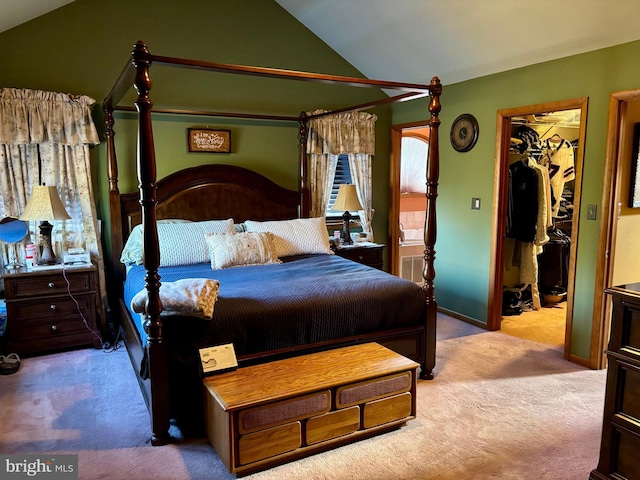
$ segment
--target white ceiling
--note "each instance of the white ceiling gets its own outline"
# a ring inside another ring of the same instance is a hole
[[[433,75],[438,75],[445,85],[519,67],[640,39],[640,0],[634,0],[376,0],[275,0],[284,8],[367,77],[374,79],[420,83],[428,83]],[[0,33],[73,1],[74,0],[0,0]]]
[[[640,39],[640,0],[353,0],[275,0],[284,8],[368,78],[421,83],[428,83],[433,75],[439,76],[444,85],[528,65]]]
[[[73,0],[0,0],[0,32],[5,31],[46,13],[72,2]]]

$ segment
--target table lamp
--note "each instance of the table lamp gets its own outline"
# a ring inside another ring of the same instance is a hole
[[[65,220],[71,218],[67,212],[58,194],[55,186],[49,186],[39,185],[33,187],[31,195],[25,208],[20,217],[20,220],[35,221],[41,221],[40,226],[40,233],[42,237],[43,246],[38,265],[52,265],[60,263],[53,250],[51,242],[51,238],[52,224],[48,221],[59,220]]]
[[[349,224],[351,217],[349,210],[361,210],[362,206],[358,198],[355,184],[341,184],[335,201],[332,207],[332,210],[344,210],[343,219],[343,228],[341,236],[341,243],[348,245],[352,244],[353,242],[350,235]]]

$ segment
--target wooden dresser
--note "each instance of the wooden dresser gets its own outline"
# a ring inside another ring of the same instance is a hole
[[[5,289],[7,313],[7,325],[6,329],[7,351],[27,355],[87,345],[91,345],[100,349],[101,343],[97,334],[97,310],[96,306],[97,290],[97,275],[95,266],[90,265],[85,267],[60,268],[32,271],[21,269],[16,272],[3,274]]]
[[[613,304],[613,311],[609,344],[607,351],[608,365],[602,435],[599,462],[597,468],[591,472],[590,479],[594,480],[611,479],[640,479],[640,282],[606,289],[606,293],[612,296]]]
[[[360,439],[398,427],[416,416],[416,376],[418,364],[376,343],[366,343],[243,368],[205,378],[205,420],[208,439],[220,458],[231,473],[242,475]]]

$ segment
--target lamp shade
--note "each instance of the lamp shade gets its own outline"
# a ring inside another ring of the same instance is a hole
[[[43,220],[65,220],[71,218],[67,212],[58,194],[55,186],[33,186],[31,195],[25,208],[20,216],[20,220],[36,221]]]
[[[358,198],[355,184],[341,184],[335,201],[332,207],[333,210],[356,211],[362,209],[362,206]]]

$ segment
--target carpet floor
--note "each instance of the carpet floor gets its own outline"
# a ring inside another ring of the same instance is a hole
[[[535,479],[585,480],[598,461],[605,385],[605,372],[586,369],[564,360],[558,348],[496,332],[490,332],[439,314],[437,360],[434,380],[417,382],[417,418],[397,430],[244,477],[253,480],[280,479],[322,480]],[[146,480],[209,479],[233,479],[205,439],[183,438],[174,426],[171,432],[177,441],[161,448],[149,445],[149,417],[124,348],[108,353],[91,348],[24,359],[18,373],[0,377],[0,454],[69,453],[78,455],[80,479]]]

